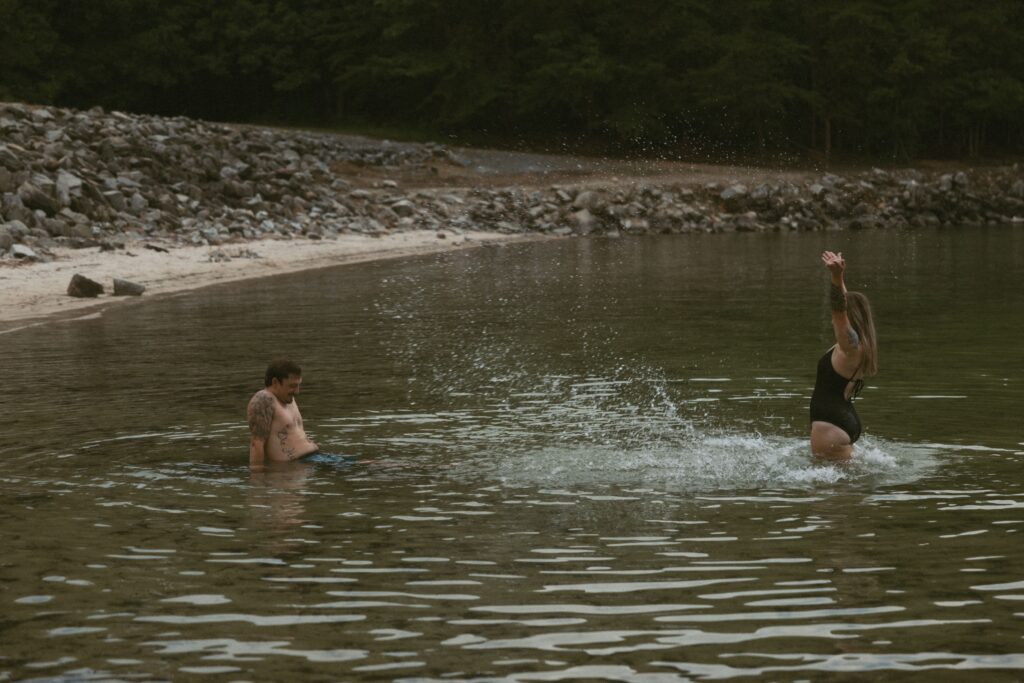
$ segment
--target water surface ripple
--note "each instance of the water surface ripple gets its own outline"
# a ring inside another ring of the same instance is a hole
[[[974,233],[743,235],[528,245],[322,271],[206,290],[80,321],[29,328],[0,337],[12,389],[4,406],[10,418],[0,438],[0,604],[0,680],[211,680],[552,681],[584,680],[641,683],[762,677],[780,681],[915,676],[925,680],[1015,680],[1024,674],[1024,590],[1022,440],[1015,418],[993,408],[1024,402],[1016,330],[1005,317],[1024,306],[1022,229],[994,228]],[[825,246],[845,251],[852,280],[874,300],[882,342],[882,373],[863,393],[859,407],[867,429],[849,466],[813,464],[806,454],[806,411],[815,359],[828,344],[827,297],[815,255]],[[246,466],[244,408],[268,356],[284,351],[298,358],[307,372],[299,404],[323,453],[305,462],[253,472]]]

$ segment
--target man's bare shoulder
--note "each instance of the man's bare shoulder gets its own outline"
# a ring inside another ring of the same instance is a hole
[[[255,436],[265,440],[269,436],[275,413],[276,405],[276,400],[272,394],[265,390],[260,390],[251,398],[247,408],[247,416],[251,432]]]
[[[252,396],[248,404],[250,409],[258,405],[265,404],[271,404],[275,400],[273,395],[267,389],[260,389]]]

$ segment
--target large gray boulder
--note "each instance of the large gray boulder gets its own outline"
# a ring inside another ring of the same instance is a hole
[[[39,258],[37,254],[32,249],[25,245],[21,244],[14,244],[11,248],[11,253],[13,257],[17,259],[38,260]]]
[[[119,278],[113,278],[113,296],[141,296],[146,289],[143,285]]]
[[[57,218],[48,218],[42,221],[42,225],[49,235],[53,237],[62,237],[75,238],[85,240],[91,239],[93,235],[91,226],[87,223],[83,221],[85,217],[65,209],[68,213],[59,214]]]
[[[582,209],[569,215],[569,223],[573,226],[576,233],[582,235],[586,235],[592,233],[598,225],[598,220],[588,209]]]
[[[598,192],[590,190],[585,190],[576,195],[572,205],[575,209],[580,210],[584,209],[591,212],[595,212],[602,207],[602,197]]]
[[[56,214],[61,208],[56,196],[48,192],[38,185],[30,181],[25,181],[18,189],[17,193],[25,207],[35,210],[42,210],[49,216]]]
[[[2,203],[2,208],[3,218],[8,221],[16,221],[28,225],[34,225],[38,222],[35,214],[24,203],[19,195],[15,193],[3,194]]]
[[[72,173],[62,170],[58,172],[56,184],[56,195],[59,202],[62,207],[70,206],[73,197],[77,197],[81,195],[83,182],[81,178]]]
[[[128,203],[132,213],[139,214],[145,210],[149,205],[145,197],[138,193],[132,195]]]
[[[104,199],[110,207],[117,211],[125,211],[127,208],[127,202],[123,194],[117,190],[109,190],[102,193]]]
[[[24,150],[16,146],[0,144],[0,165],[12,171],[18,171],[25,167],[19,152],[24,153]]]
[[[95,298],[104,292],[103,285],[88,278],[80,274],[75,274],[68,285],[67,292],[69,296],[80,298]]]
[[[16,176],[13,172],[2,166],[0,166],[0,193],[15,192],[18,185]]]
[[[736,183],[728,187],[720,193],[720,198],[728,202],[734,200],[745,198],[748,193],[748,189],[744,184]]]
[[[411,217],[415,215],[416,211],[415,205],[410,201],[406,199],[403,199],[391,204],[391,210],[400,217]]]
[[[18,220],[12,220],[3,226],[12,236],[15,240],[17,242],[29,234],[30,230],[26,224]]]
[[[719,195],[725,206],[730,211],[739,211],[745,208],[749,193],[748,187],[741,183],[736,183],[724,189]]]

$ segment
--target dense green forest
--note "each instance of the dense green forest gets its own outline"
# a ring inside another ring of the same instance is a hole
[[[1003,157],[1024,151],[1024,2],[1017,0],[435,0],[0,0],[0,98],[86,108],[91,106],[227,120],[418,131],[442,139],[689,158],[723,159],[735,155],[805,157],[837,156],[885,159]]]

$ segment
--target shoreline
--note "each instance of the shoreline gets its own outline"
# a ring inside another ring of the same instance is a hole
[[[0,335],[39,325],[91,317],[110,307],[141,303],[148,299],[189,292],[213,285],[343,265],[478,248],[490,244],[503,244],[552,239],[540,234],[506,234],[481,231],[445,232],[442,239],[436,231],[421,230],[400,232],[375,237],[359,234],[343,234],[334,239],[320,240],[297,239],[289,240],[268,239],[227,244],[218,247],[202,246],[175,247],[165,251],[155,251],[138,242],[116,252],[63,248],[55,250],[55,259],[46,263],[0,262]],[[104,285],[104,294],[94,298],[76,298],[66,294],[68,284],[74,274],[80,274]],[[113,278],[120,278],[146,286],[142,296],[115,296],[111,295]]]
[[[404,143],[325,133],[212,123],[198,120],[0,102],[0,325],[0,333],[82,315],[137,299],[111,296],[114,277],[144,286],[146,299],[221,283],[355,262],[433,253],[478,245],[579,236],[609,237],[669,234],[870,229],[886,230],[1024,223],[1024,167],[888,171],[875,168],[839,175],[818,170],[748,168],[669,161],[624,161]],[[107,292],[98,298],[77,299],[65,294],[75,273],[102,284]]]

